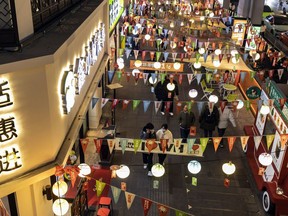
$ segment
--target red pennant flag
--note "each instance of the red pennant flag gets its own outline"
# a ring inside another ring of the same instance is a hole
[[[161,148],[164,154],[166,150],[167,145],[168,147],[168,141],[170,140],[166,139],[160,139]]]
[[[126,75],[126,79],[128,83],[131,77],[131,72],[127,72],[125,73]]]
[[[230,185],[230,180],[227,178],[225,178],[224,181],[224,185],[227,189]]]
[[[166,101],[165,104],[166,108],[166,112],[169,112],[170,107],[172,102],[170,101]]]
[[[220,107],[222,112],[223,112],[227,104],[227,101],[220,101]]]
[[[180,54],[181,62],[183,62],[184,58],[184,53],[182,53]]]
[[[138,81],[140,73],[135,73],[135,75],[134,77],[136,84]]]
[[[150,52],[150,60],[153,61],[154,60],[155,52],[151,51]]]
[[[286,101],[286,98],[280,98],[279,101],[281,109],[283,109],[283,107]]]
[[[89,139],[80,139],[80,141],[84,154],[86,150],[89,143]]]
[[[177,114],[180,113],[182,107],[182,103],[181,102],[177,102],[176,106],[176,110]]]
[[[190,136],[196,136],[196,126],[192,126],[191,125],[190,130],[189,132]]]
[[[224,55],[225,54],[219,54],[219,60],[221,64],[222,59]]]
[[[146,60],[145,59],[146,53],[146,51],[142,51],[141,57],[142,55],[142,61]]]
[[[184,75],[180,74],[179,73],[178,80],[179,85],[181,85],[182,84],[183,76]]]
[[[156,144],[155,139],[147,139],[146,142],[146,146],[148,150],[149,154],[153,149],[157,148],[157,142]]]
[[[226,54],[227,58],[227,62],[229,63],[231,56],[231,54]]]
[[[114,109],[119,102],[121,100],[117,99],[113,99],[113,102],[111,108]]]
[[[272,79],[274,74],[274,69],[270,69],[272,70],[269,70],[269,78]]]
[[[55,169],[56,168],[55,174],[53,175],[58,176],[62,176],[65,172],[64,168],[62,166],[56,165]]]
[[[123,110],[126,109],[130,101],[131,100],[123,100],[122,104],[122,108]]]
[[[102,144],[102,141],[104,140],[100,139],[94,139],[94,143],[96,148],[96,153],[100,153],[101,148]]]
[[[234,136],[226,138],[228,139],[229,152],[230,151],[231,152],[233,148],[236,138],[237,137],[232,137]]]
[[[169,208],[168,207],[161,204],[157,204],[157,207],[159,216],[167,216],[168,212],[169,212]]]
[[[144,198],[141,199],[144,212],[144,216],[147,216],[149,210],[152,204],[152,201]]]

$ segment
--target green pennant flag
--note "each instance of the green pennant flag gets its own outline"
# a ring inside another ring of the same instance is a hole
[[[192,177],[192,184],[193,186],[197,186],[197,178],[196,177]]]
[[[162,29],[160,28],[158,28],[158,34],[161,35],[162,33]]]
[[[196,138],[188,138],[187,141],[187,153],[190,154],[192,150],[192,146],[193,146],[196,140]]]
[[[141,139],[135,139],[133,140],[134,148],[134,154],[135,152],[135,155],[138,150],[141,144]]]
[[[245,100],[244,103],[245,106],[247,111],[251,110],[250,109],[251,102],[249,100]]]
[[[96,180],[95,190],[97,191],[97,197],[100,197],[102,193],[104,188],[105,188],[106,184],[107,183],[101,182],[103,181]]]
[[[166,74],[164,73],[160,73],[160,76],[161,84],[163,84],[165,80]]]
[[[123,56],[124,49],[120,48],[118,50],[118,54],[119,56]]]
[[[158,52],[157,50],[156,55],[156,60],[158,63],[161,55],[161,52]]]
[[[210,83],[211,77],[212,79],[212,74],[210,73],[206,73],[206,83]]]
[[[195,42],[192,42],[192,47],[194,50],[196,45]]]
[[[119,46],[123,49],[125,49],[126,41],[126,36],[122,35],[121,36],[120,38],[121,42],[121,46]]]
[[[199,52],[197,52],[196,55],[196,62],[198,62],[200,58],[200,56],[201,56]]]
[[[253,79],[256,73],[255,71],[250,71],[250,78]]]
[[[142,101],[138,100],[133,100],[133,107],[132,105],[133,109],[134,111],[140,103]]]
[[[200,144],[203,152],[204,154],[205,149],[206,149],[209,138],[205,137],[206,138],[200,138]]]
[[[188,112],[191,112],[192,108],[192,101],[189,101],[187,102],[186,103],[188,109]]]
[[[186,213],[179,210],[175,210],[176,216],[188,216]]]
[[[122,72],[120,71],[118,71],[116,72],[118,80],[120,81],[122,77]]]
[[[266,135],[266,138],[267,148],[269,151],[270,145],[271,147],[272,142],[274,139],[275,135],[274,134],[272,135]]]
[[[132,25],[129,25],[128,30],[131,35],[132,32]]]

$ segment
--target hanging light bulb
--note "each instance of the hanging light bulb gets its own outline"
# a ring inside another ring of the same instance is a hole
[[[171,82],[166,85],[168,86],[166,86],[169,91],[173,91],[175,88],[175,84],[172,82]]]
[[[181,66],[182,65],[178,62],[176,62],[173,64],[173,68],[176,70],[179,70]]]
[[[230,161],[229,162],[222,165],[222,169],[225,174],[229,175],[233,174],[236,170],[236,168],[234,164]]]
[[[195,89],[191,89],[188,94],[189,94],[189,97],[193,98],[197,97],[198,93],[199,92]]]
[[[219,60],[215,60],[214,59],[213,64],[215,67],[219,67],[221,64]]]
[[[78,165],[78,167],[80,170],[80,171],[78,175],[78,176],[82,177],[86,177],[85,176],[90,174],[91,173],[91,169],[90,166],[84,163],[82,163]]]
[[[120,165],[120,167],[117,171],[116,169],[116,175],[120,178],[122,179],[127,178],[130,174],[130,170],[128,166],[124,165]]]
[[[137,67],[137,68],[142,66],[142,61],[140,60],[136,60],[134,63],[135,67]]]
[[[234,49],[232,50],[230,51],[232,52],[230,52],[232,56],[236,56],[234,55],[238,54],[238,51]]]
[[[202,65],[201,64],[198,60],[197,62],[194,62],[193,66],[195,66],[193,67],[197,69],[201,68]]]
[[[136,29],[134,28],[132,32],[133,35],[137,35],[138,33],[138,29]]]
[[[199,48],[201,49],[198,49],[199,54],[201,54],[201,55],[205,53],[205,49],[203,48]]]
[[[260,113],[263,115],[266,115],[270,113],[270,109],[269,106],[265,105],[262,105],[260,109]]]
[[[148,40],[146,41],[150,40],[151,36],[148,34],[147,34],[144,36],[145,40]]]
[[[170,25],[171,28],[174,28],[175,26],[174,22],[171,22]]]
[[[180,24],[180,26],[184,26],[184,22],[182,21]]]
[[[238,109],[242,109],[244,106],[244,102],[242,100],[238,99],[237,98],[238,104],[236,108]]]
[[[53,194],[59,197],[61,197],[66,194],[66,193],[68,190],[68,186],[66,182],[62,180],[58,180],[60,181],[55,182],[53,186],[52,185],[52,190]]]
[[[216,49],[215,51],[215,55],[220,55],[222,51],[220,49]]]
[[[68,204],[67,200],[63,199],[57,199],[53,202],[52,209],[54,214],[58,216],[62,216],[66,214],[68,212],[69,208],[69,202]]]
[[[140,70],[137,69],[133,69],[132,71],[132,75],[135,76],[137,74],[135,73],[140,73]]]
[[[198,161],[194,160],[193,160],[189,162],[187,167],[188,167],[189,172],[193,174],[198,174],[201,170],[201,165]]]
[[[163,176],[165,172],[165,168],[159,163],[157,163],[153,165],[151,169],[152,174],[154,175],[152,176],[159,177]]]
[[[190,21],[193,25],[195,21],[192,17],[189,21]]]
[[[211,18],[214,17],[214,13],[212,12],[210,13],[209,14],[210,19]]]
[[[239,61],[239,57],[238,60],[234,55],[234,57],[232,57],[231,61],[233,61],[231,62],[235,64],[239,63],[240,59]]]
[[[205,16],[200,16],[200,21],[204,21],[205,20]]]
[[[178,46],[177,45],[174,41],[170,41],[170,46],[173,50],[174,49]]]
[[[270,166],[268,165],[272,164],[273,159],[271,155],[272,154],[266,153],[261,153],[258,158],[261,165],[266,166]]]
[[[218,97],[215,95],[210,95],[208,100],[210,101],[208,102],[214,102],[216,104],[218,101]]]
[[[161,63],[159,62],[154,62],[154,65],[153,65],[155,69],[160,69],[161,67]]]
[[[118,67],[120,70],[124,68],[125,64],[124,66],[124,63],[120,63],[119,62]]]

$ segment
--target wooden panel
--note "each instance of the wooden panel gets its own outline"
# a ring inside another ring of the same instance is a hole
[[[136,69],[136,68],[140,70],[146,70],[161,71],[178,72],[183,72],[184,68],[184,64],[182,63],[180,63],[180,68],[177,70],[174,69],[173,64],[175,63],[162,63],[161,61],[161,68],[159,69],[154,68],[154,62],[146,61],[142,61],[142,66],[140,67],[136,67],[134,64],[135,60],[130,60],[130,69]]]

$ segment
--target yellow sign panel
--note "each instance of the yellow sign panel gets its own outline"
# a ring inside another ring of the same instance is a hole
[[[231,39],[235,41],[236,43],[236,45],[238,45],[242,46],[244,39],[246,28],[247,20],[245,19],[239,19],[235,18],[234,20],[232,34]]]

